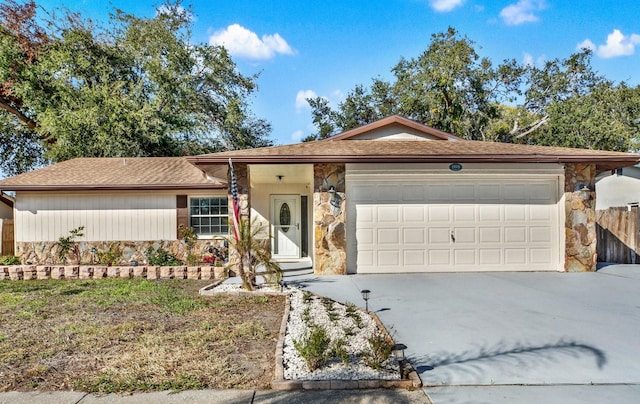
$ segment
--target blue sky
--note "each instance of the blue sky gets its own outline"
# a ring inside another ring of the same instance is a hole
[[[279,144],[292,143],[313,132],[310,111],[303,98],[311,96],[325,96],[336,106],[356,84],[369,84],[374,77],[391,78],[390,70],[400,59],[417,57],[427,48],[432,34],[445,31],[450,25],[476,43],[479,55],[488,57],[496,64],[511,57],[522,63],[538,64],[550,59],[567,57],[583,45],[594,49],[593,65],[597,71],[616,82],[623,81],[633,85],[640,85],[640,2],[636,0],[453,0],[390,0],[306,1],[194,0],[183,4],[192,4],[194,15],[193,43],[223,43],[230,51],[241,72],[247,75],[259,73],[258,90],[251,100],[252,108],[256,115],[271,122],[273,127],[272,138]],[[160,0],[113,0],[109,2],[89,0],[35,0],[48,11],[63,6],[98,21],[105,20],[113,6],[138,16],[153,16]]]

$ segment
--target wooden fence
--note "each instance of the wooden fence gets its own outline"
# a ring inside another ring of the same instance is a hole
[[[13,219],[0,219],[0,230],[1,236],[0,251],[0,255],[14,255],[14,224]]]
[[[606,262],[628,264],[633,264],[640,263],[640,219],[638,207],[614,207],[606,210],[602,210],[596,211],[597,248],[598,262]]]

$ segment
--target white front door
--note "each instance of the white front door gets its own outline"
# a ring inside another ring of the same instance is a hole
[[[273,228],[272,251],[273,258],[300,258],[300,210],[299,195],[273,195],[271,198],[271,223]]]

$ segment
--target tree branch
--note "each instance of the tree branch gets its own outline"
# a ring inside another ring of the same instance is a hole
[[[8,103],[4,99],[0,99],[0,107],[8,112],[18,118],[18,120],[27,126],[31,130],[36,130],[37,126],[36,122],[29,118],[25,115],[19,110]]]

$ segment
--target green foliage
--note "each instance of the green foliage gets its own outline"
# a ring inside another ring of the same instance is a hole
[[[117,245],[112,243],[107,251],[99,251],[96,253],[98,260],[101,265],[111,266],[117,263],[121,260],[122,255]]]
[[[334,110],[327,100],[320,97],[308,100],[317,132],[304,141],[320,139],[396,114],[469,140],[495,141],[622,151],[637,150],[640,137],[640,86],[631,89],[623,82],[616,85],[595,72],[591,65],[591,51],[585,50],[571,55],[567,58],[550,60],[542,66],[518,64],[513,58],[495,66],[489,59],[480,56],[473,41],[460,35],[455,29],[450,28],[445,32],[433,34],[426,50],[416,58],[401,59],[392,70],[394,79],[390,82],[374,78],[370,86],[357,85]]]
[[[175,255],[171,253],[167,250],[162,247],[155,249],[152,247],[148,247],[145,251],[145,256],[146,254],[148,264],[152,266],[179,266],[183,264]]]
[[[12,255],[8,255],[4,256],[0,256],[0,265],[20,265],[21,263],[20,259],[16,256]]]
[[[201,260],[199,255],[193,253],[193,249],[195,245],[198,238],[194,228],[190,227],[185,227],[184,225],[180,225],[178,229],[179,238],[185,243],[186,247],[186,261],[188,266],[194,266],[198,264]]]
[[[364,363],[368,366],[376,370],[380,370],[385,361],[387,361],[392,353],[393,341],[384,333],[378,330],[376,333],[367,340],[369,344],[369,350],[362,358]]]
[[[276,283],[281,279],[282,271],[278,263],[271,260],[271,247],[269,242],[268,233],[263,225],[255,218],[251,223],[245,218],[241,218],[239,225],[239,238],[231,237],[227,238],[231,250],[235,250],[237,260],[235,263],[235,268],[242,281],[243,288],[247,290],[254,290],[256,283],[256,276],[259,275],[263,277],[267,283]],[[264,271],[260,273],[257,272],[258,267],[264,268]]]
[[[67,258],[67,254],[71,254],[72,260],[76,263],[80,263],[81,254],[78,243],[76,242],[76,238],[84,236],[84,225],[69,231],[69,235],[65,237],[60,237],[54,245],[58,247],[58,256],[60,263],[64,263]]]
[[[181,6],[180,1],[164,3],[162,11],[149,18],[140,18],[115,9],[107,26],[98,28],[78,14],[63,10],[60,15],[51,14],[35,15],[41,9],[31,0],[23,4],[10,0],[0,6],[0,126],[0,146],[1,168],[11,173],[21,172],[47,161],[60,161],[76,157],[141,156],[177,156],[269,145],[270,124],[251,115],[247,99],[256,89],[256,76],[242,76],[224,47],[194,42],[191,36],[192,12]]]
[[[293,340],[294,346],[306,363],[308,368],[312,372],[325,364],[329,360],[331,352],[329,348],[331,341],[325,329],[314,324],[310,329],[305,337],[300,341]]]
[[[341,338],[336,340],[331,344],[330,351],[330,356],[339,358],[344,365],[348,365],[350,361],[350,357],[348,352],[345,346],[347,342]]]

